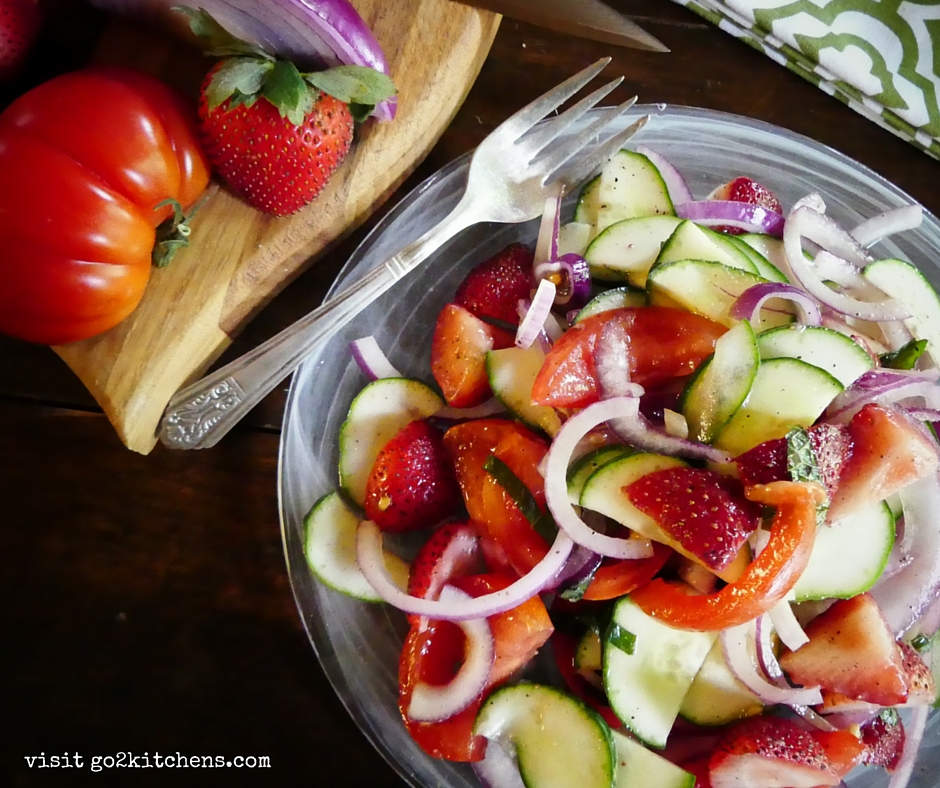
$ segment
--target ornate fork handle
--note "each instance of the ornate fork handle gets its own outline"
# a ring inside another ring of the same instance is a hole
[[[179,449],[207,448],[214,445],[277,385],[295,369],[307,355],[327,341],[360,312],[428,258],[439,248],[463,229],[485,219],[472,200],[462,200],[439,224],[325,303],[256,348],[178,392],[169,403],[161,423],[160,440],[169,447]]]

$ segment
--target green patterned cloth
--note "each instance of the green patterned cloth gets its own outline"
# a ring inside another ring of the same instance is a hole
[[[724,0],[675,0],[815,84],[860,113],[935,157],[940,158],[940,0]]]

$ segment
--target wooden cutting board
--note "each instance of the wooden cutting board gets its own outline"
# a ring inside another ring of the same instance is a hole
[[[394,191],[430,150],[462,104],[489,51],[501,17],[449,0],[352,0],[385,51],[399,94],[397,117],[390,123],[369,122],[361,128],[348,159],[315,201],[293,217],[273,218],[251,208],[215,183],[193,223],[193,241],[165,269],[155,269],[140,305],[127,320],[103,335],[54,348],[94,395],[128,449],[147,454],[155,445],[159,421],[170,398],[181,386],[200,377],[231,343],[232,338],[258,310],[332,244],[359,225]],[[95,55],[96,61],[132,66],[156,75],[193,96],[208,65],[199,53],[179,40],[116,21],[104,34]]]

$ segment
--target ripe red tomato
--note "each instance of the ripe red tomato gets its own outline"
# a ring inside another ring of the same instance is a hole
[[[35,342],[55,345],[93,336],[116,325],[135,309],[149,280],[157,225],[172,213],[171,207],[154,208],[169,197],[189,207],[207,186],[209,173],[191,113],[181,98],[157,80],[143,74],[115,68],[92,68],[59,76],[18,97],[0,116],[0,282],[0,332]]]

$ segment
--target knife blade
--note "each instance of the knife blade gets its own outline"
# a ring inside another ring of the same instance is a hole
[[[639,26],[600,0],[459,0],[469,5],[558,32],[567,33],[610,44],[658,52],[671,51],[657,39]]]

